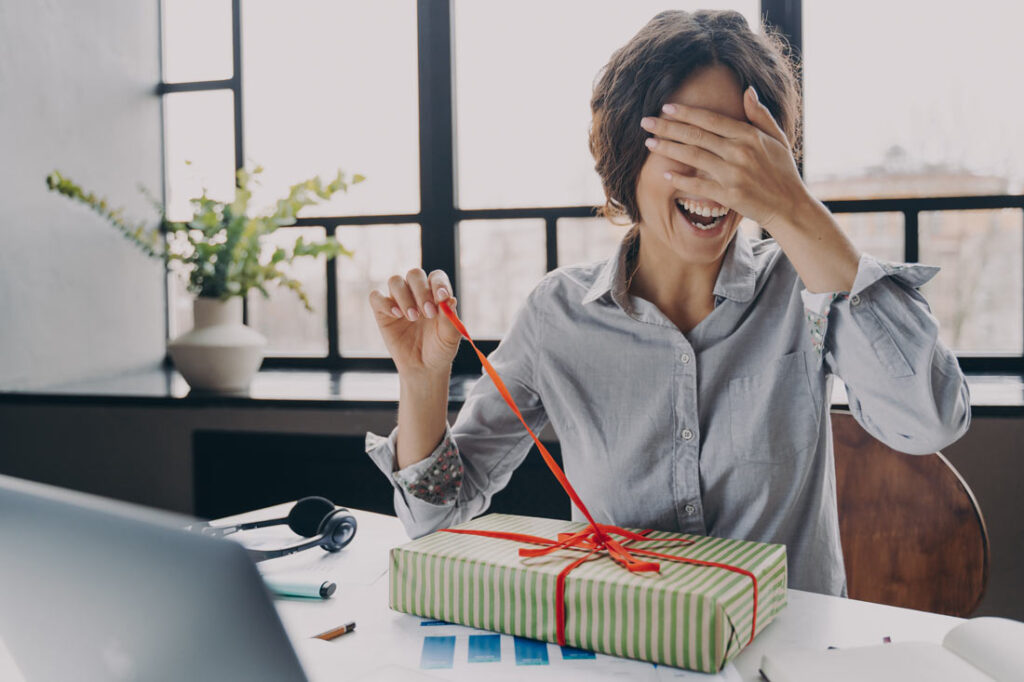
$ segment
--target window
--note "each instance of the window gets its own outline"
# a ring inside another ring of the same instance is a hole
[[[369,179],[358,187],[334,197],[330,202],[308,207],[302,214],[309,217],[387,214],[415,214],[419,209],[416,6],[413,0],[377,0],[361,3],[326,0],[245,0],[242,7],[242,86],[246,160],[264,166],[260,187],[253,191],[254,206],[267,205],[287,193],[289,185],[317,174],[332,179],[339,167],[349,175],[359,172]]]
[[[1024,218],[1020,209],[923,212],[920,217],[921,261],[943,267],[943,276],[935,278],[922,289],[940,323],[940,336],[949,347],[958,352],[974,353],[999,352],[1020,355],[1024,350],[1024,299],[1024,278],[1021,267],[1024,244],[1022,233]]]
[[[212,81],[232,78],[233,73],[231,32],[232,28],[232,0],[162,0],[162,57],[163,81],[173,83],[196,81]]]
[[[656,0],[558,0],[522,0],[512,3],[489,0],[457,0],[454,5],[455,84],[458,162],[458,194],[460,208],[502,208],[535,206],[598,205],[604,197],[587,148],[592,84],[600,68],[606,64],[613,51],[625,43],[657,13],[666,9],[729,8],[740,10],[752,26],[758,25],[758,0],[731,2],[667,2]]]
[[[1004,207],[1024,205],[1019,196],[1024,189],[1024,134],[1018,121],[1024,94],[1005,84],[1005,66],[1022,62],[1024,50],[1012,31],[1024,18],[1024,7],[983,0],[966,13],[942,11],[926,0],[895,3],[869,0],[854,4],[804,3],[803,52],[806,123],[804,173],[809,186],[834,209],[846,199],[862,201],[878,200],[877,206],[904,209],[903,229],[896,229],[899,213],[843,213],[856,246],[883,258],[918,260],[943,267],[943,273],[923,289],[940,323],[943,340],[962,355],[988,355],[988,361],[973,359],[964,364],[995,369],[990,356],[1013,354],[1019,369],[1022,352],[1022,228],[1021,211]],[[885,198],[929,197],[923,201],[885,202]],[[942,203],[933,197],[966,197]]]
[[[459,254],[459,273],[462,284],[459,304],[460,314],[473,335],[482,338],[500,338],[511,323],[521,304],[546,271],[546,244],[545,221],[535,219],[507,219],[502,220],[464,221],[457,226]]]
[[[821,197],[831,199],[924,196],[1018,194],[1024,189],[1024,132],[1018,122],[1024,96],[1020,89],[1006,86],[1006,67],[1024,62],[1024,45],[1017,39],[1016,28],[1024,19],[1024,6],[987,0],[972,4],[969,12],[948,12],[928,0],[862,0],[856,3],[805,2],[803,22],[804,87],[806,116],[804,176]]]
[[[948,343],[959,352],[964,367],[1024,369],[1024,196],[1024,129],[1014,123],[1024,96],[1004,85],[1004,64],[1018,63],[1024,55],[1012,32],[1024,10],[985,0],[986,11],[957,16],[937,11],[925,0],[898,4],[872,0],[855,4],[791,3],[784,0],[697,1],[543,0],[386,0],[362,4],[317,0],[163,0],[165,195],[172,219],[187,215],[189,199],[203,189],[220,198],[232,192],[234,169],[243,164],[266,167],[252,205],[268,205],[292,183],[317,174],[362,173],[369,179],[322,206],[308,208],[296,226],[279,230],[278,239],[290,241],[303,231],[335,235],[356,254],[332,263],[308,262],[293,274],[304,281],[316,311],[310,314],[287,292],[247,300],[247,320],[271,339],[267,365],[381,369],[392,367],[367,304],[368,292],[412,267],[443,268],[452,276],[464,318],[485,352],[494,347],[537,280],[554,267],[606,258],[626,229],[593,216],[603,197],[587,148],[591,86],[608,57],[656,13],[667,8],[731,7],[758,27],[761,15],[785,33],[802,59],[806,116],[803,176],[860,248],[886,260],[920,260],[942,265],[946,273],[925,288]],[[168,285],[172,335],[190,326],[183,288],[176,280]],[[465,343],[457,365],[477,367]],[[759,227],[744,220],[742,232],[756,237]],[[986,35],[963,49],[968,36]]]
[[[327,303],[326,291],[325,258],[300,258],[282,269],[288,276],[300,281],[312,307],[321,314],[313,314],[306,310],[301,300],[291,291],[278,287],[268,287],[268,298],[259,292],[250,292],[247,302],[248,323],[268,339],[267,355],[289,355],[324,356],[327,352],[327,321],[324,313]],[[307,241],[320,241],[327,235],[324,227],[299,227],[285,230],[279,229],[266,238],[266,247],[270,253],[274,247],[284,247],[290,250],[300,236]]]
[[[164,96],[165,178],[168,218],[175,221],[188,219],[191,215],[190,199],[201,195],[204,190],[214,199],[227,200],[233,196],[235,175],[233,143],[234,135],[233,108],[233,96],[230,90],[205,91],[172,93]]]
[[[337,228],[336,237],[356,254],[352,258],[337,259],[335,264],[338,287],[338,318],[341,355],[346,356],[386,356],[387,352],[368,303],[369,294],[373,289],[386,290],[388,277],[422,266],[420,227],[415,224],[399,225],[347,226]]]

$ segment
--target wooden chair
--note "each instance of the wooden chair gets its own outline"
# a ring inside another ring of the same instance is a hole
[[[897,452],[870,436],[847,411],[832,411],[831,418],[833,431],[840,530],[850,598],[963,617],[968,617],[979,604],[989,577],[989,541],[984,519],[972,491],[953,466],[941,453],[917,456]]]

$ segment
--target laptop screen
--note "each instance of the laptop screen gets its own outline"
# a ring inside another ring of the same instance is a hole
[[[0,655],[5,652],[25,680],[275,680],[306,680],[258,572],[240,545],[180,530],[190,519],[0,475]]]

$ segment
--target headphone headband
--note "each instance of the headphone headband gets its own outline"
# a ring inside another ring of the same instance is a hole
[[[247,550],[250,556],[256,562],[288,555],[307,549],[318,546],[329,552],[337,552],[351,542],[357,529],[356,519],[347,509],[337,506],[327,498],[316,496],[303,497],[295,503],[286,517],[270,519],[227,526],[212,526],[208,522],[187,527],[213,537],[224,537],[240,531],[285,524],[298,535],[308,539],[293,545],[279,549],[265,550]]]

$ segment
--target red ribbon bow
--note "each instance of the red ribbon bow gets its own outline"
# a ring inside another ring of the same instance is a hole
[[[755,636],[758,601],[758,582],[753,573],[743,568],[727,564],[671,555],[634,547],[626,548],[626,543],[639,541],[676,542],[692,545],[693,540],[678,538],[653,539],[646,537],[650,530],[636,532],[620,527],[597,523],[592,516],[560,467],[526,422],[507,388],[487,358],[475,344],[462,322],[450,307],[446,300],[439,304],[440,309],[472,347],[499,392],[534,440],[546,464],[575,505],[588,521],[588,526],[574,533],[559,533],[557,540],[519,533],[465,529],[442,529],[443,532],[474,535],[545,546],[541,549],[519,548],[521,557],[538,557],[563,549],[585,551],[584,555],[570,563],[558,574],[556,582],[556,631],[558,644],[565,647],[565,582],[568,574],[600,552],[606,553],[611,559],[631,572],[660,572],[660,563],[638,559],[634,554],[685,563],[719,568],[750,577],[753,587],[753,609],[750,642]],[[622,537],[621,541],[612,536]]]

